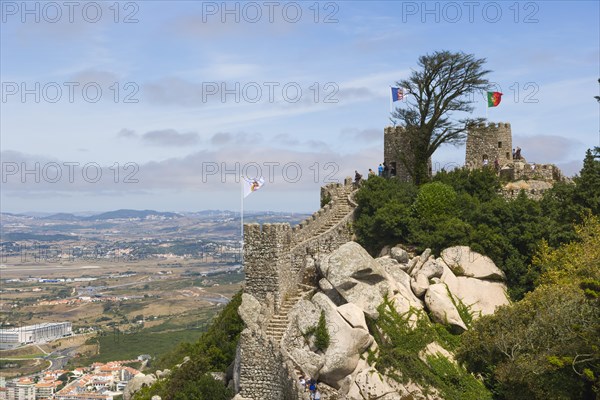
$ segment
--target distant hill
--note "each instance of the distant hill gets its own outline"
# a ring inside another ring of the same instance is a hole
[[[79,237],[74,235],[54,234],[49,235],[29,233],[17,232],[3,234],[2,240],[7,241],[22,241],[29,240],[27,241],[48,242],[52,242],[70,240],[79,240]]]
[[[70,221],[80,221],[85,219],[85,217],[79,216],[73,214],[67,213],[57,213],[47,216],[43,217],[40,219],[49,220]]]
[[[87,220],[98,220],[121,219],[128,219],[132,218],[137,219],[146,219],[150,217],[177,218],[181,217],[181,215],[177,213],[169,212],[160,212],[152,210],[142,210],[120,209],[121,210],[112,211],[103,213],[84,218]]]

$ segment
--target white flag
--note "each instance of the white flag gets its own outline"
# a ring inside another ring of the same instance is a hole
[[[243,178],[243,192],[244,198],[251,194],[251,193],[256,191],[260,189],[264,184],[264,180],[261,176],[260,178]]]

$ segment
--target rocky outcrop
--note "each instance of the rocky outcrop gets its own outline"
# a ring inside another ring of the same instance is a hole
[[[238,313],[246,325],[253,330],[257,330],[260,325],[264,323],[264,318],[261,312],[261,303],[253,296],[244,292],[242,295],[242,302],[238,309]]]
[[[473,251],[467,246],[455,246],[442,250],[441,257],[446,264],[456,276],[462,276],[488,280],[505,281],[505,275],[493,262],[489,257],[480,254]]]
[[[378,308],[386,298],[398,313],[408,317],[409,326],[415,326],[419,318],[428,317],[434,322],[446,324],[459,333],[469,328],[458,311],[464,307],[471,312],[473,318],[492,313],[499,306],[508,303],[503,273],[489,259],[464,246],[457,246],[444,250],[438,259],[428,249],[413,258],[399,246],[391,247],[375,260],[357,243],[349,242],[317,259],[318,285],[315,295],[292,301],[287,316],[268,316],[268,307],[249,294],[243,296],[239,312],[252,334],[267,342],[269,335],[264,326],[268,323],[284,331],[280,341],[270,343],[274,350],[280,345],[283,364],[289,363],[301,374],[318,380],[325,398],[397,400],[409,398],[423,400],[442,399],[434,388],[424,389],[414,382],[400,383],[380,373],[367,362],[369,350],[376,353],[378,348],[369,330],[368,320],[379,318]],[[430,343],[418,355],[424,363],[430,362],[428,356],[441,356],[455,362],[452,354],[436,343]],[[330,339],[327,348],[317,348],[315,330],[323,313]],[[303,399],[307,397],[300,392],[294,398]],[[291,376],[290,381],[297,381],[297,377]],[[399,377],[403,371],[394,371]],[[280,309],[286,310],[285,303]]]
[[[458,277],[445,265],[441,281],[446,284],[450,292],[465,305],[469,307],[472,314],[476,318],[482,315],[489,315],[494,313],[497,307],[509,304],[506,285],[502,282],[496,281],[490,281],[479,279],[460,276]]]
[[[123,392],[123,400],[130,400],[136,392],[146,386],[150,386],[156,381],[156,377],[152,374],[146,375],[142,373],[139,373],[132,378],[128,383]]]
[[[337,310],[342,317],[354,328],[361,328],[368,331],[368,329],[363,311],[359,307],[352,303],[348,303],[338,307]]]
[[[467,328],[458,311],[455,305],[455,301],[451,298],[451,294],[445,284],[442,283],[430,285],[425,296],[425,303],[433,321],[443,324],[447,324],[462,331],[466,330]]]
[[[404,264],[408,263],[409,259],[409,255],[407,251],[402,248],[398,246],[394,247],[390,250],[390,255],[392,259],[396,260],[399,264]]]
[[[348,375],[353,372],[357,365],[361,354],[369,348],[373,341],[373,337],[365,330],[361,328],[354,328],[345,321],[329,298],[319,293],[313,297],[313,302],[324,311],[327,324],[327,329],[330,336],[330,343],[325,352],[325,362],[318,375],[319,379],[325,382],[335,388],[339,388],[344,378]]]
[[[368,367],[359,372],[355,377],[353,390],[349,394],[351,398],[364,399],[376,399],[397,400],[401,400],[401,396],[394,388],[389,385],[386,378],[373,368]]]
[[[385,275],[385,271],[358,243],[348,242],[322,260],[319,267],[322,274],[335,288],[346,301],[353,303],[359,307],[370,317],[377,318],[378,314],[376,309],[383,301],[383,296],[388,292],[388,285]]]

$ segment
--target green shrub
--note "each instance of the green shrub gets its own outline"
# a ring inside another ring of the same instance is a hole
[[[154,369],[172,369],[172,373],[168,378],[159,380],[149,388],[145,388],[136,394],[135,400],[150,400],[155,394],[166,400],[195,399],[204,400],[222,400],[230,399],[233,395],[221,382],[215,381],[208,372],[224,371],[234,360],[239,337],[244,325],[237,311],[241,301],[241,290],[232,299],[196,343],[181,343],[175,350],[164,356],[155,364]],[[174,365],[180,363],[185,356],[189,356],[191,360],[174,369]]]
[[[412,310],[402,315],[398,313],[387,298],[378,309],[379,317],[376,321],[368,320],[369,327],[374,336],[379,348],[378,353],[369,353],[369,363],[375,362],[379,371],[402,383],[406,383],[410,380],[419,383],[423,388],[434,387],[441,393],[443,399],[460,400],[478,400],[491,399],[491,395],[480,381],[476,379],[463,368],[443,357],[435,356],[426,356],[424,362],[419,356],[429,343],[435,342],[447,349],[452,350],[458,347],[460,343],[460,336],[452,334],[444,325],[431,323],[425,312],[418,310]],[[409,321],[415,314],[418,320],[414,326],[409,325]]]
[[[315,337],[315,345],[318,350],[325,351],[330,343],[330,337],[329,333],[327,329],[325,316],[324,311],[321,311],[320,317],[314,333]]]
[[[423,220],[433,220],[455,214],[457,207],[456,201],[457,195],[454,189],[450,186],[440,182],[433,182],[421,186],[419,190],[413,206],[417,217]]]

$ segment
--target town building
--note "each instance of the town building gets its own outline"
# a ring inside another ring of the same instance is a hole
[[[16,348],[23,345],[35,343],[44,343],[67,336],[72,336],[72,326],[71,322],[60,322],[58,323],[44,323],[33,325],[17,327],[6,329],[0,329],[0,350]]]
[[[35,383],[28,378],[21,378],[16,381],[11,382],[7,383],[6,388],[6,400],[36,400],[35,393]]]

